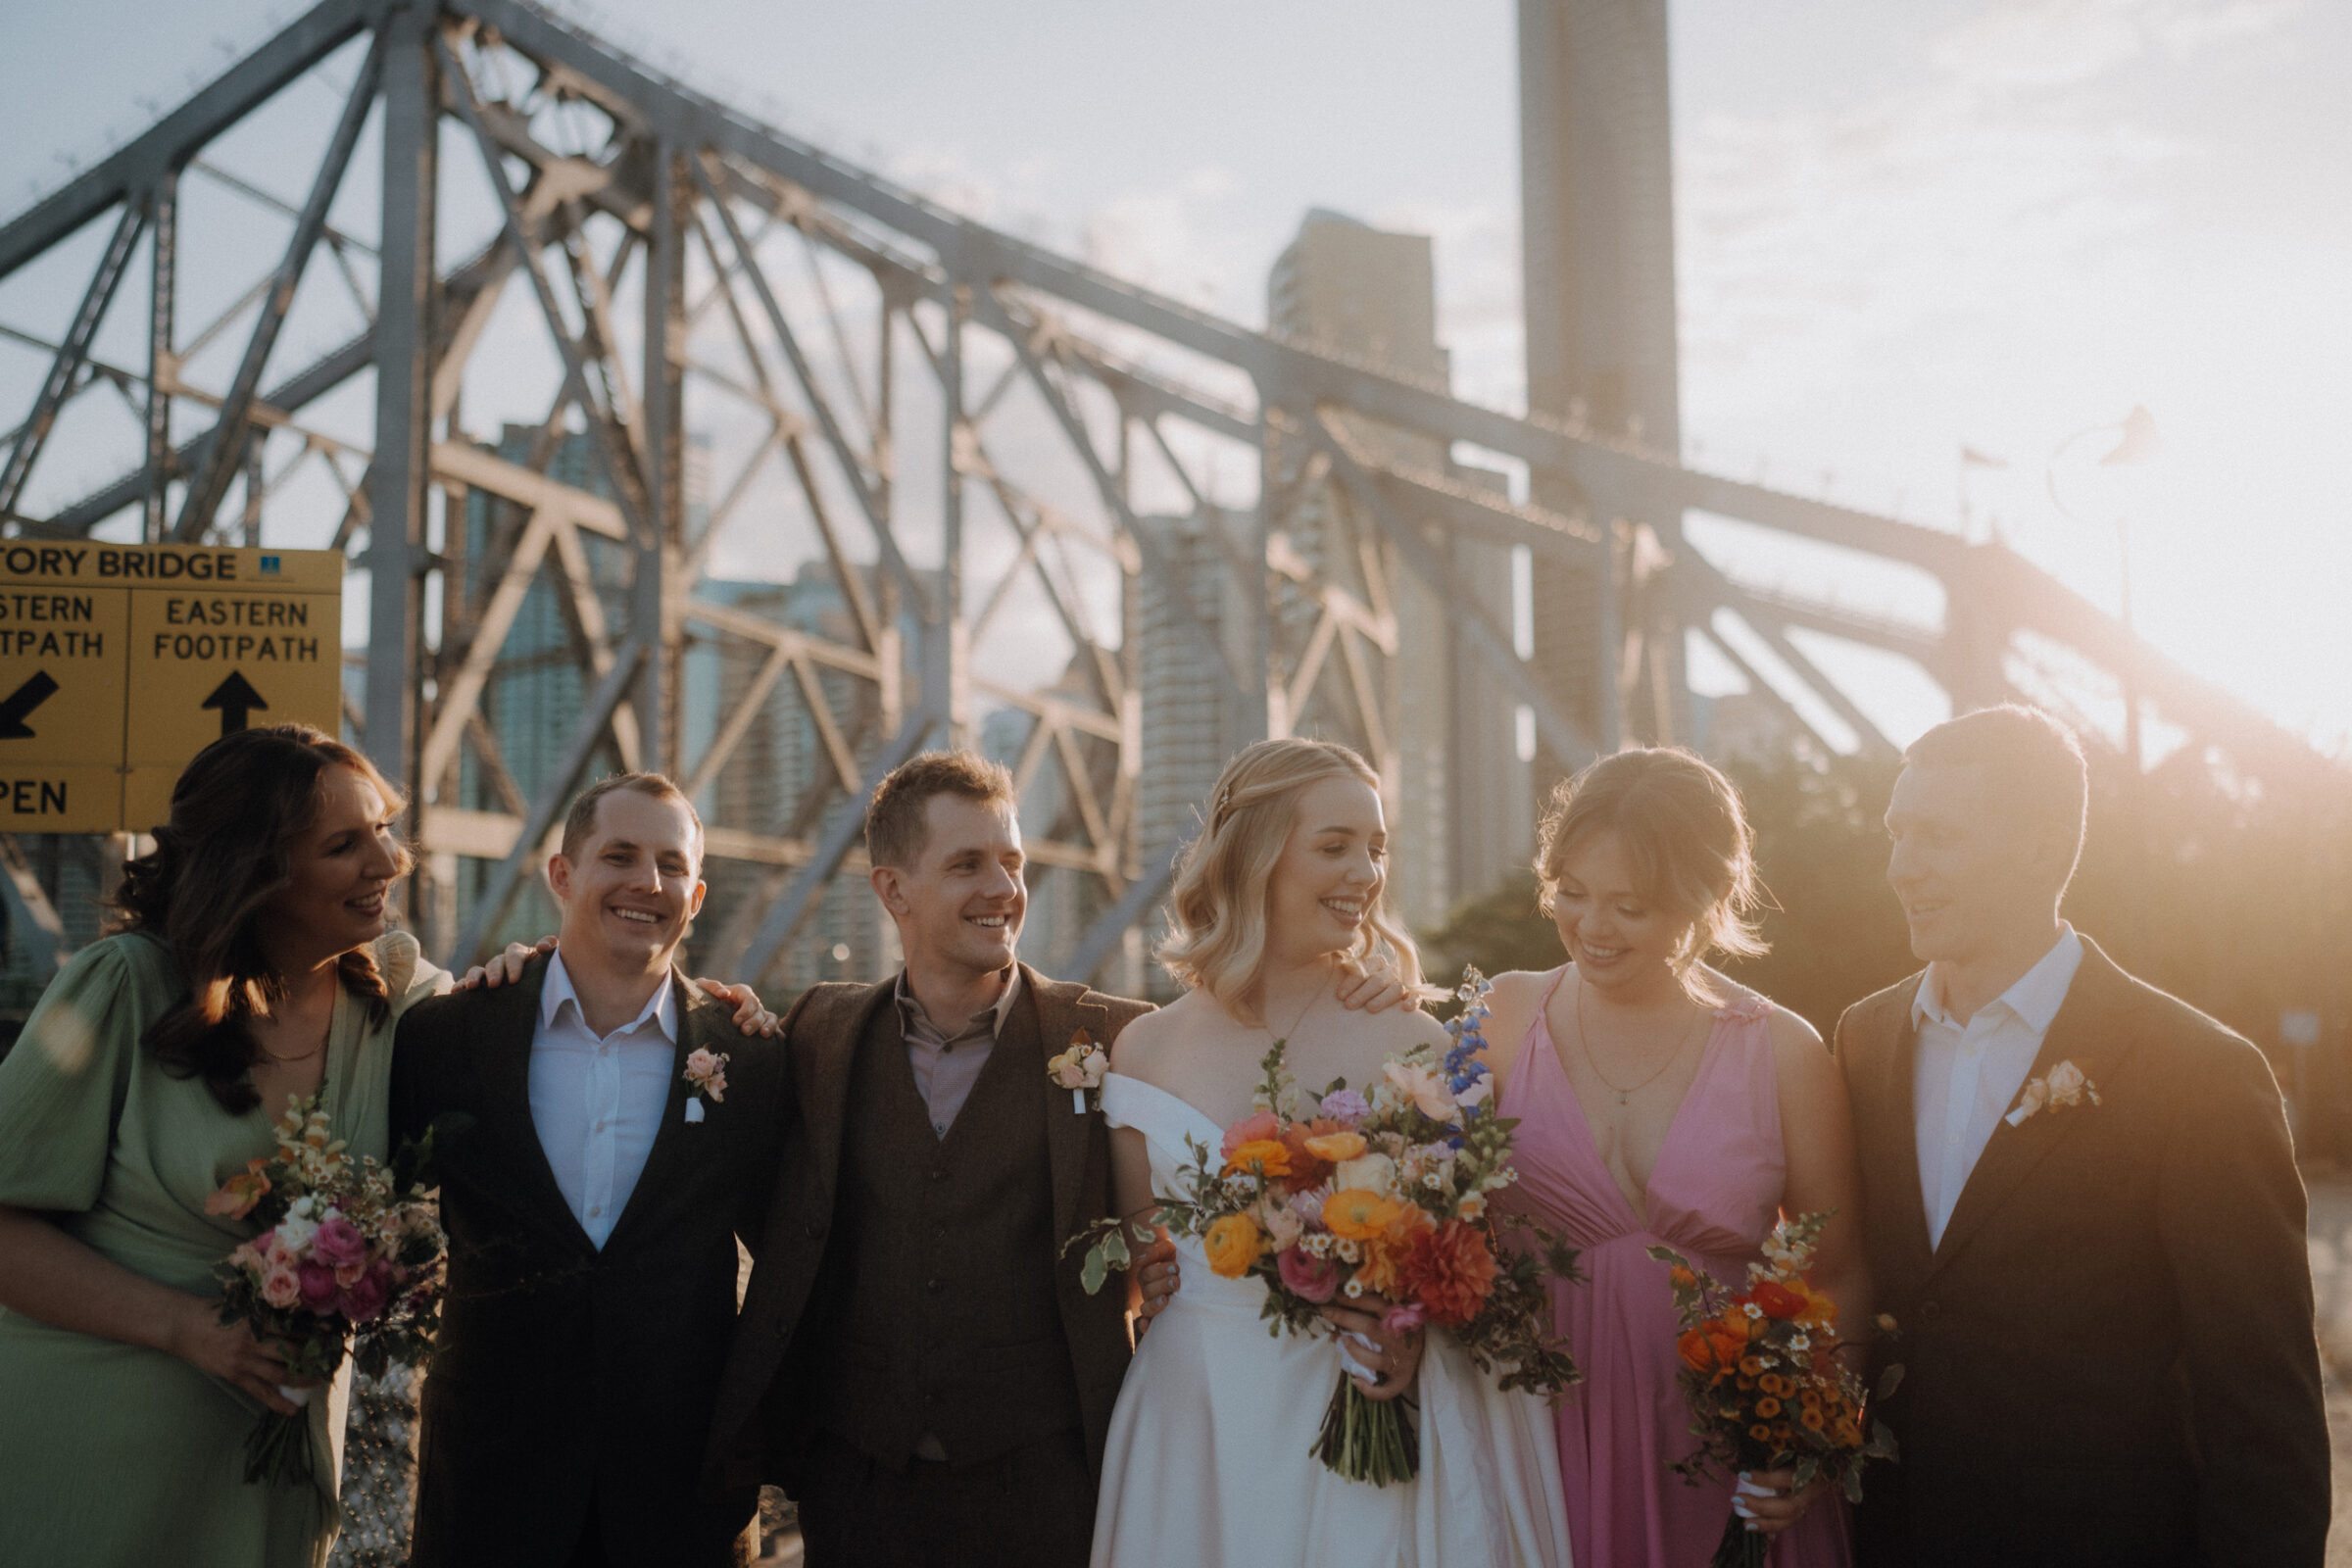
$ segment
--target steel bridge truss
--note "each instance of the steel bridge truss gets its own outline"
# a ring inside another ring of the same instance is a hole
[[[1045,960],[1064,975],[1093,975],[1160,903],[1179,841],[1138,832],[1145,677],[1135,606],[1150,591],[1180,654],[1207,672],[1237,737],[1314,731],[1351,742],[1394,774],[1399,729],[1400,594],[1408,581],[1446,608],[1446,638],[1532,716],[1544,753],[1564,760],[1678,730],[1658,650],[1704,638],[1806,729],[1831,712],[1868,749],[1888,742],[1799,644],[1812,633],[1906,656],[1967,705],[2011,694],[2037,638],[2129,684],[2179,725],[2255,764],[2292,745],[2001,547],[1694,470],[1634,440],[1472,406],[1431,386],[1227,322],[975,222],[714,102],[522,0],[326,0],[140,136],[0,229],[0,283],[86,230],[107,236],[71,318],[52,334],[7,329],[49,361],[24,421],[1,437],[0,511],[10,534],[330,544],[367,573],[369,638],[345,720],[387,773],[410,783],[423,859],[409,913],[436,954],[466,957],[497,930],[581,781],[600,764],[664,769],[709,801],[780,693],[797,703],[816,758],[790,799],[709,814],[709,852],[741,885],[696,961],[713,972],[764,975],[840,877],[860,872],[860,802],[882,773],[927,744],[970,741],[990,710],[1026,713],[1015,773],[1049,824],[1028,846],[1042,875],[1075,879],[1085,918]],[[1889,620],[1742,584],[1681,540],[1687,508],[1927,570],[1946,591],[1942,626]],[[293,222],[268,272],[189,333],[180,320],[177,212],[184,179],[223,183]],[[525,790],[484,707],[534,585],[553,593],[579,697],[569,735]],[[1607,674],[1596,691],[1565,690],[1556,647],[1522,658],[1508,604],[1460,574],[1457,539],[1524,550],[1601,586],[1564,618]],[[206,149],[306,75],[343,99],[300,200],[276,197],[206,159]],[[139,440],[114,482],[36,510],[26,489],[63,412],[113,393],[133,416]],[[557,383],[521,444],[495,448],[464,433],[466,392],[527,355],[476,351],[523,329]],[[723,538],[778,575],[804,556],[830,608],[812,620],[776,619],[706,591]],[[361,323],[304,365],[274,353],[299,299],[325,291]],[[146,363],[103,363],[99,327],[144,248]],[[1244,591],[1208,605],[1171,555],[1166,516],[1188,517]],[[329,220],[369,129],[382,154],[373,242]],[[1530,506],[1449,468],[1456,452],[1519,466],[1570,509]],[[719,650],[738,673],[709,722],[689,722],[693,649]],[[456,162],[476,171],[487,242],[444,263],[459,216]],[[372,438],[334,429],[330,400],[372,379]],[[56,934],[21,853],[9,846],[7,893]],[[329,514],[271,504],[305,472],[328,479]],[[189,362],[242,332],[234,367],[199,385]],[[691,431],[720,430],[707,485]]]

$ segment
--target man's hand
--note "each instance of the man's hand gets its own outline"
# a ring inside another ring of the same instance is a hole
[[[1399,1004],[1409,1009],[1419,1009],[1420,998],[1407,993],[1401,974],[1384,956],[1375,954],[1368,964],[1360,964],[1350,956],[1342,958],[1342,972],[1337,998],[1347,1009],[1378,1013]]]
[[[742,1034],[771,1036],[777,1032],[778,1018],[773,1012],[765,1009],[753,987],[747,983],[732,985],[710,978],[698,978],[695,983],[713,998],[736,1006],[734,1021]]]
[[[516,942],[508,944],[502,954],[493,957],[487,965],[474,966],[456,982],[455,989],[461,991],[482,988],[494,988],[519,979],[524,966],[532,956],[554,953],[558,949],[559,939],[552,934],[530,948]]]
[[[1415,1383],[1424,1348],[1425,1333],[1421,1327],[1393,1331],[1384,1327],[1383,1319],[1391,1304],[1377,1296],[1366,1295],[1354,1305],[1327,1304],[1319,1310],[1340,1331],[1342,1354],[1358,1389],[1369,1398],[1382,1402],[1404,1395]]]
[[[1139,1295],[1137,1309],[1139,1317],[1137,1333],[1139,1340],[1145,1327],[1164,1309],[1180,1286],[1179,1265],[1173,1241],[1163,1234],[1144,1250],[1135,1269]]]

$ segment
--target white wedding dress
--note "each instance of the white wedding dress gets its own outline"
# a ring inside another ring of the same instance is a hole
[[[1218,1278],[1196,1242],[1180,1238],[1181,1288],[1145,1336],[1125,1378],[1109,1431],[1092,1557],[1095,1568],[1256,1568],[1326,1564],[1333,1568],[1568,1568],[1570,1557],[1551,1411],[1539,1396],[1499,1392],[1442,1328],[1430,1331],[1420,1374],[1420,1471],[1414,1482],[1384,1487],[1342,1479],[1311,1453],[1341,1367],[1331,1339],[1267,1332],[1260,1280]],[[1148,1138],[1154,1191],[1172,1191],[1176,1169],[1190,1161],[1187,1135],[1215,1152],[1223,1130],[1193,1105],[1144,1081],[1112,1073],[1102,1084],[1102,1109],[1110,1126],[1135,1128]]]

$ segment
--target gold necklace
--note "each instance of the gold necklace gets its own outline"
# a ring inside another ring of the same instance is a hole
[[[1656,1070],[1639,1083],[1629,1087],[1620,1087],[1602,1073],[1592,1051],[1583,1008],[1585,986],[1580,972],[1574,1002],[1579,1044],[1594,1076],[1617,1095],[1617,1102],[1621,1106],[1628,1103],[1630,1095],[1642,1089],[1654,1082],[1679,1059],[1695,1030],[1698,1019],[1684,1031],[1675,1050]]]
[[[1288,1040],[1293,1036],[1308,1014],[1321,999],[1325,991],[1329,989],[1329,980],[1328,975],[1324,984],[1311,993],[1306,1004],[1299,1011],[1289,1031],[1282,1035],[1273,1037],[1277,1045],[1287,1047]]]
[[[332,1009],[330,1005],[326,1026],[316,1044],[307,1050],[290,1055],[282,1055],[271,1051],[255,1036],[254,1042],[261,1054],[271,1062],[289,1064],[306,1060],[319,1054],[326,1046],[331,1035],[333,1019]]]

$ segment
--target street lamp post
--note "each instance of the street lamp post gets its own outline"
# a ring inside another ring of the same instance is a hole
[[[2045,487],[2057,512],[2079,524],[2085,520],[2065,504],[2055,478],[2060,461],[2077,444],[2098,434],[2118,435],[2117,444],[2097,461],[2100,466],[2127,466],[2144,464],[2157,454],[2162,443],[2153,417],[2144,406],[2135,405],[2122,420],[2095,424],[2071,434],[2054,448],[2045,466]],[[2119,554],[2119,618],[2125,633],[2125,645],[2117,673],[2125,707],[2123,748],[2135,778],[2144,765],[2131,585],[2131,544],[2129,518],[2120,512],[2109,520],[2117,539]]]

